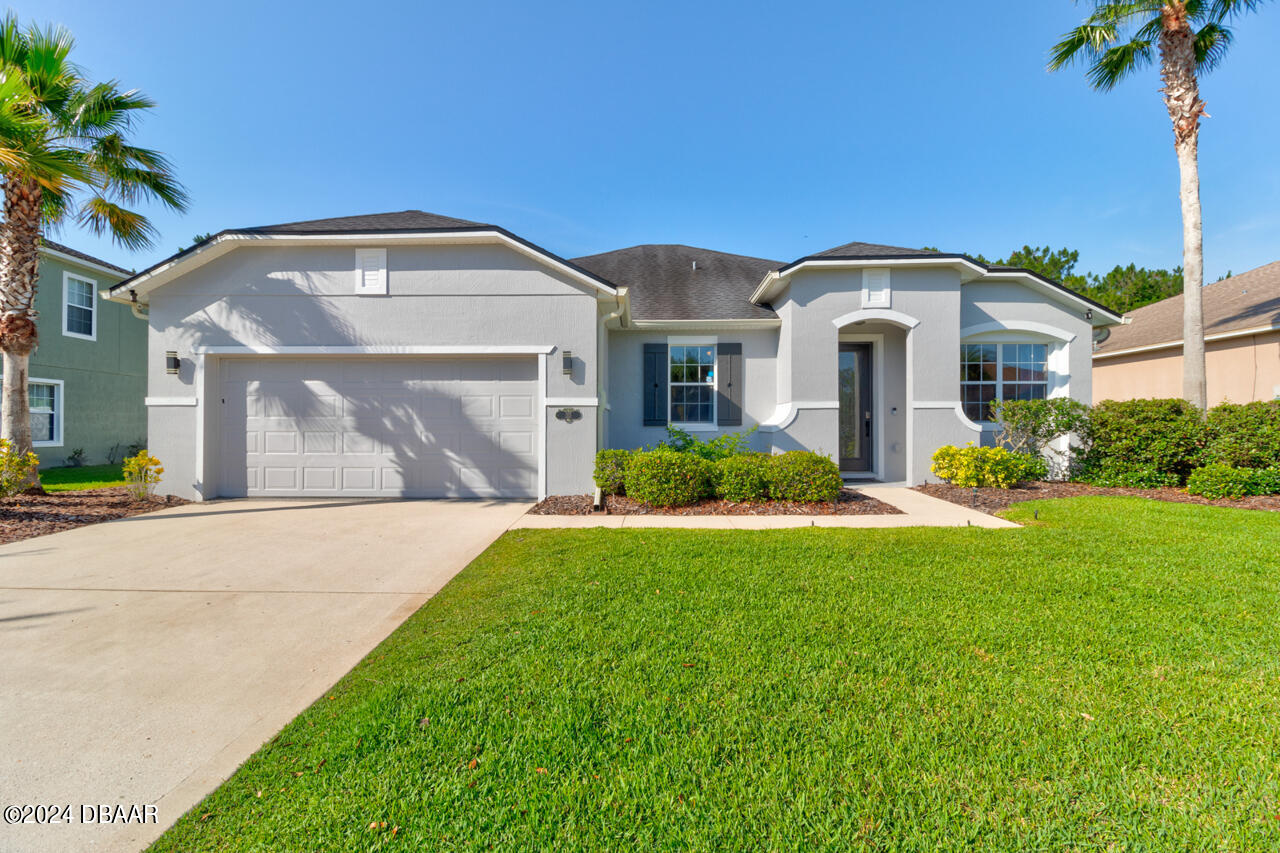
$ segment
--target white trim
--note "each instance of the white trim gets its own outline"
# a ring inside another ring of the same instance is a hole
[[[194,396],[172,396],[168,397],[150,396],[144,397],[144,405],[147,407],[194,407],[198,405],[198,397]]]
[[[850,476],[869,476],[880,480],[885,469],[884,460],[885,447],[884,358],[884,334],[846,334],[839,335],[839,343],[870,343],[873,363],[873,404],[875,415],[875,437],[874,457],[871,464],[871,470],[864,472],[851,472]],[[910,438],[908,436],[904,450],[910,448]],[[838,453],[836,462],[840,463]],[[837,346],[837,358],[840,353]]]
[[[887,308],[891,305],[892,293],[891,268],[886,267],[868,267],[861,270],[861,303],[864,308],[877,307]],[[883,276],[882,289],[879,285],[873,292],[870,286],[870,280],[879,278]]]
[[[62,252],[44,245],[41,245],[38,251],[61,262],[73,264],[122,280],[131,274],[126,271],[111,268],[104,265]]]
[[[117,293],[113,287],[113,301],[130,302],[124,292],[133,291],[142,296],[176,278],[180,267],[187,271],[203,265],[245,244],[269,243],[281,246],[375,244],[415,245],[487,243],[504,245],[576,281],[608,295],[617,295],[614,288],[573,266],[500,231],[487,229],[440,232],[323,234],[222,234],[187,254],[172,258],[153,269],[135,276]]]
[[[98,318],[97,301],[98,297],[97,280],[69,271],[63,271],[62,303],[62,317],[61,330],[64,337],[90,341],[96,341],[96,333],[98,329]],[[68,299],[69,284],[73,278],[78,282],[89,285],[92,303],[90,307],[92,332],[88,335],[68,331],[67,325],[69,304]]]
[[[1000,331],[1008,331],[1029,332],[1043,335],[1065,343],[1070,343],[1075,340],[1077,336],[1065,330],[1047,324],[1031,321],[1012,320],[1008,321],[994,321],[977,324],[962,328],[960,334],[962,344],[967,338],[977,335]]]
[[[962,425],[971,430],[981,434],[983,427],[980,423],[972,421],[964,414],[962,402],[958,401],[914,401],[909,405],[914,409],[950,409],[954,410]]]
[[[1173,341],[1134,347],[1108,352],[1092,353],[1092,360],[1098,360],[1164,349],[1182,347],[1183,339]],[[1228,331],[1205,336],[1205,342],[1213,342],[1243,337],[1248,337],[1280,330],[1280,322],[1243,329]]]
[[[555,345],[493,345],[489,346],[467,345],[353,346],[302,346],[242,345],[238,346],[222,346],[192,347],[191,352],[199,354],[224,355],[545,355],[555,350]]]
[[[781,319],[769,318],[751,318],[749,319],[707,319],[697,320],[657,319],[633,320],[625,327],[632,329],[658,331],[664,330],[681,331],[692,329],[705,329],[714,331],[759,329],[764,328],[779,328],[782,323]]]
[[[545,499],[548,494],[547,476],[549,431],[547,425],[547,396],[548,366],[549,352],[542,352],[537,355],[538,378],[537,383],[537,394],[540,404],[535,407],[535,411],[540,412],[538,429],[539,437],[537,442],[538,454],[537,491],[539,500]]]
[[[544,399],[544,407],[599,407],[599,399],[596,397],[548,397]]]
[[[64,380],[58,379],[44,379],[28,376],[28,396],[30,385],[34,384],[49,385],[55,388],[53,418],[55,439],[51,441],[32,441],[32,447],[63,447],[65,442],[64,424],[65,416],[65,391]]]
[[[207,500],[221,486],[215,482],[211,490],[207,477],[206,454],[206,417],[212,416],[205,404],[208,393],[208,388],[205,355],[201,354],[194,359],[193,372],[193,386],[197,393],[198,405],[194,423],[196,456],[194,487],[201,500]],[[216,426],[219,451],[221,447],[224,412],[220,407],[216,410],[218,419]],[[221,462],[219,458],[217,469],[221,474]]]
[[[778,404],[773,415],[759,424],[759,431],[769,433],[775,432],[788,428],[802,410],[820,410],[839,409],[839,400],[832,401],[790,401]]]
[[[885,308],[864,308],[847,313],[833,319],[832,324],[838,329],[849,325],[874,321],[890,322],[910,330],[919,325],[920,321],[904,313]]]

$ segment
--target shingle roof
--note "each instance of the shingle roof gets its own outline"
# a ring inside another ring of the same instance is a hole
[[[1280,323],[1280,260],[1206,286],[1202,290],[1205,335],[1210,335]],[[1164,343],[1180,343],[1182,339],[1183,297],[1180,294],[1135,310],[1125,315],[1131,322],[1126,325],[1113,327],[1111,335],[1094,351],[1099,354]]]
[[[696,319],[773,319],[777,316],[771,309],[751,303],[749,298],[766,273],[782,265],[776,261],[674,244],[647,244],[574,259],[574,263],[618,286],[630,288],[632,317],[642,320]]]
[[[229,229],[229,233],[323,233],[452,230],[467,228],[487,228],[492,226],[484,223],[448,217],[419,210],[404,211],[329,218],[236,229]]]
[[[855,241],[825,250],[809,256],[813,258],[839,258],[843,259],[864,258],[883,258],[892,257],[941,255],[942,253],[933,250],[909,248]]]
[[[132,272],[116,265],[46,238],[40,238],[43,246],[55,251],[117,271],[126,276],[132,275]]]

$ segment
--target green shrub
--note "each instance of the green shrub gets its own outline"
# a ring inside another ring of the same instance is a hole
[[[954,485],[968,488],[979,487],[1009,488],[1020,482],[1043,479],[1047,471],[1046,461],[1038,455],[1013,452],[1003,447],[978,447],[970,443],[963,448],[951,445],[938,448],[933,455],[931,469],[933,473]]]
[[[758,428],[754,426],[743,432],[724,433],[709,440],[702,439],[692,433],[677,427],[667,426],[668,438],[658,446],[679,452],[691,454],[708,461],[715,462],[731,456],[750,452],[750,438]]]
[[[693,504],[710,494],[711,463],[697,456],[661,447],[652,451],[634,453],[626,469],[624,479],[626,494],[633,499],[652,506],[666,507]]]
[[[1067,396],[1049,399],[996,401],[993,405],[993,416],[1001,426],[995,437],[997,444],[1011,451],[1045,457],[1056,477],[1067,477],[1077,468],[1078,458],[1088,448],[1091,439],[1089,406]],[[1050,446],[1052,442],[1065,435],[1073,436],[1071,444],[1064,452]]]
[[[1280,493],[1280,468],[1249,468],[1235,467],[1219,463],[1212,463],[1192,472],[1187,481],[1187,492],[1213,499],[1225,497],[1235,499],[1250,495],[1263,495]]]
[[[1093,407],[1090,419],[1091,445],[1083,460],[1079,479],[1101,485],[1098,477],[1124,477],[1126,471],[1153,475],[1155,479],[1170,480],[1176,485],[1183,483],[1191,471],[1198,467],[1205,438],[1206,426],[1200,411],[1186,401],[1178,399],[1138,399],[1125,401],[1104,401]]]
[[[770,456],[762,453],[746,453],[727,457],[714,463],[713,480],[715,494],[722,499],[735,502],[767,500],[769,496],[770,482],[769,472]]]
[[[604,495],[614,495],[623,494],[625,487],[625,476],[627,467],[633,455],[630,450],[607,449],[596,452],[595,465],[593,478],[596,485]]]
[[[5,439],[0,439],[0,498],[6,498],[24,491],[34,484],[33,479],[39,463],[36,455],[32,452],[21,454],[14,451],[10,442]]]
[[[838,465],[828,457],[814,452],[796,450],[772,456],[768,461],[769,494],[772,499],[805,503],[832,502],[837,500],[843,484]]]
[[[1242,404],[1225,403],[1208,410],[1206,425],[1206,445],[1204,455],[1204,462],[1242,468],[1266,468],[1280,465],[1280,400],[1259,401]]]
[[[1177,474],[1160,470],[1150,465],[1134,465],[1119,461],[1108,460],[1089,468],[1076,479],[1095,486],[1111,488],[1151,488],[1174,487],[1180,485],[1181,479]]]

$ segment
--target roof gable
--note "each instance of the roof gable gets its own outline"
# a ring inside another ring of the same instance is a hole
[[[493,228],[493,225],[410,209],[404,211],[328,218],[237,229],[232,229],[230,233],[265,234],[349,233],[363,233],[449,230],[472,228]]]

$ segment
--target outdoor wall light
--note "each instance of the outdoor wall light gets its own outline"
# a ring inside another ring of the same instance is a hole
[[[174,375],[178,374],[180,370],[180,366],[181,362],[176,351],[166,351],[165,355],[166,373]]]
[[[565,375],[572,375],[573,371],[573,360],[572,353],[569,349],[562,352],[562,373]]]
[[[1086,319],[1091,321],[1093,318],[1093,312],[1091,308],[1086,310],[1085,317]]]

